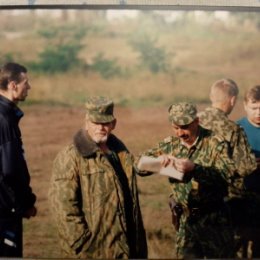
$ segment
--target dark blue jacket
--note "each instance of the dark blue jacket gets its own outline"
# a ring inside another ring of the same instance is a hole
[[[22,144],[21,133],[18,125],[23,113],[13,102],[0,95],[0,218],[14,214],[22,217],[25,211],[33,206],[36,200],[36,196],[32,192],[30,185],[30,177],[24,156],[24,152]]]

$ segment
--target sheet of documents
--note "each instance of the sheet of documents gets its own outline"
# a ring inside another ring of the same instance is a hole
[[[156,158],[148,156],[142,156],[139,161],[137,167],[142,171],[146,171],[158,173],[162,175],[165,175],[182,181],[184,173],[177,171],[175,167],[171,165],[164,167],[161,164],[161,158]]]

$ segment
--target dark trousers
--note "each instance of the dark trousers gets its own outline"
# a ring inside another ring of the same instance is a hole
[[[248,196],[240,199],[240,198],[230,200],[229,202],[230,210],[235,231],[236,235],[237,251],[237,256],[244,258],[260,258],[260,198],[259,194],[248,194]]]
[[[23,245],[22,234],[22,218],[0,218],[0,257],[22,257],[22,249]]]
[[[191,209],[190,214],[186,222],[185,229],[185,236],[183,249],[183,253],[184,259],[207,258],[222,258],[220,259],[234,258],[235,254],[235,246],[233,229],[230,222],[229,214],[224,204],[222,208],[218,208],[214,211],[208,212],[198,209],[195,211]]]

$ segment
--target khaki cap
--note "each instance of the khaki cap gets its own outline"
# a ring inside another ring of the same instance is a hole
[[[187,102],[179,102],[181,103],[177,103],[170,106],[168,110],[169,114],[169,121],[177,125],[187,125],[193,122],[197,117],[197,110],[195,105],[191,103]]]
[[[107,98],[100,96],[96,96],[98,97],[93,97],[89,98],[85,104],[86,109],[87,111],[87,115],[90,120],[91,121],[97,123],[107,123],[111,122],[115,119],[113,113],[114,104],[113,101]]]

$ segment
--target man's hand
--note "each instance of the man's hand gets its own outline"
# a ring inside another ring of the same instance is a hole
[[[174,165],[174,159],[175,157],[164,154],[162,155],[161,155],[157,158],[160,158],[161,164],[163,167],[167,167],[169,165]]]
[[[185,173],[191,172],[194,169],[195,165],[192,161],[186,158],[176,158],[175,161],[175,168],[179,171]]]
[[[166,166],[170,165],[174,166],[179,172],[185,173],[190,172],[194,169],[195,165],[192,161],[186,158],[177,158],[173,156],[167,155],[162,155],[160,156],[161,160],[161,163],[163,167],[168,167]]]
[[[32,217],[36,216],[37,212],[36,206],[35,208],[34,206],[32,207],[24,212],[24,213],[23,217],[29,219],[31,217]]]

